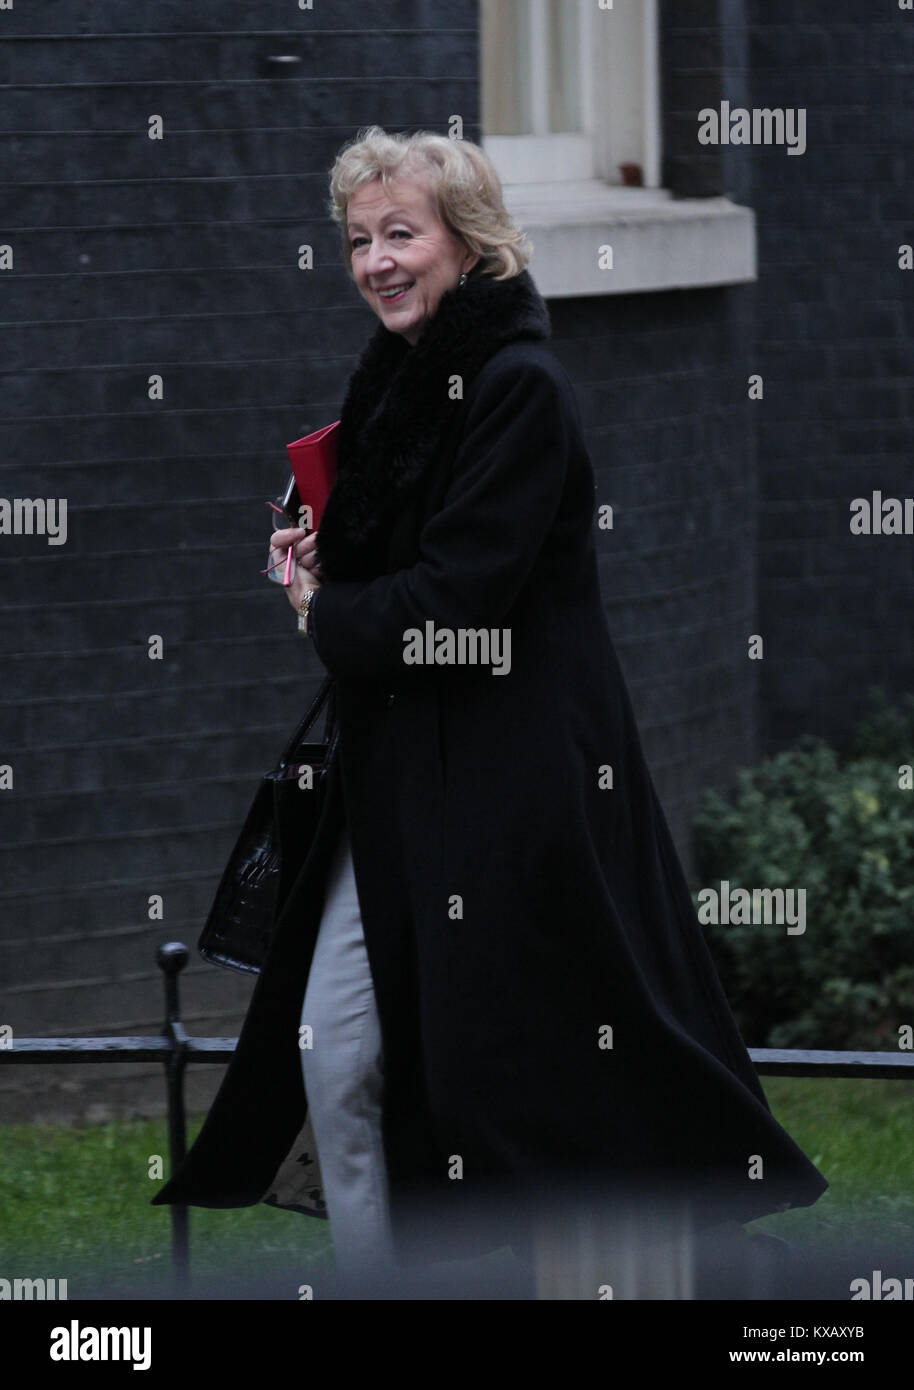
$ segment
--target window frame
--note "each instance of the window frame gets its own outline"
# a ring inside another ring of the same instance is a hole
[[[528,0],[534,133],[522,135],[488,135],[483,121],[481,144],[493,160],[505,186],[597,179],[609,187],[624,186],[620,163],[639,164],[644,187],[659,188],[662,161],[659,62],[659,25],[658,0],[614,0],[613,8],[601,11],[594,0],[579,0],[579,68],[583,76],[580,98],[582,132],[546,133],[546,65],[548,59],[543,46],[547,0]],[[618,42],[612,43],[614,23]]]
[[[581,167],[572,161],[573,150],[559,143],[576,137],[568,135],[486,136],[484,125],[479,140],[502,179],[505,206],[534,246],[530,269],[540,293],[548,299],[726,286],[758,280],[756,213],[725,196],[676,198],[661,183],[662,158],[659,0],[609,0],[610,10],[599,10],[598,0],[589,0],[593,20],[626,15],[630,45],[608,44],[609,24],[601,36],[595,25],[589,31],[593,77],[589,91],[608,94],[589,108],[582,102],[582,116],[590,121],[593,154],[588,178],[574,177]],[[642,186],[626,185],[618,167],[623,161],[641,165]],[[639,61],[629,60],[635,36]]]

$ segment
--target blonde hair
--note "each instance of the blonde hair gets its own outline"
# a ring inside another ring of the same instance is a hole
[[[394,177],[417,175],[432,194],[441,221],[479,257],[478,273],[491,275],[502,281],[524,271],[534,248],[504,206],[501,181],[487,153],[476,144],[423,131],[412,134],[389,134],[377,125],[364,127],[340,150],[331,169],[328,213],[341,229],[343,262],[351,278],[352,251],[347,228],[347,212],[350,196],[358,188],[378,177],[386,188]]]

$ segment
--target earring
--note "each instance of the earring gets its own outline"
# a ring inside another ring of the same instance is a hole
[[[466,272],[462,272],[459,279],[458,287],[461,288],[466,284],[468,276]]]

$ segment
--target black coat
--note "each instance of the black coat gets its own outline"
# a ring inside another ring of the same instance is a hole
[[[550,1180],[557,1172],[689,1186],[714,1219],[752,1220],[786,1205],[811,1205],[828,1185],[772,1116],[721,989],[649,773],[602,606],[594,541],[595,484],[572,385],[548,346],[549,316],[528,272],[503,282],[477,274],[446,295],[415,348],[379,324],[351,380],[341,414],[338,478],[317,534],[324,581],[312,608],[315,649],[334,680],[340,742],[318,838],[287,899],[225,1080],[187,1160],[154,1200],[226,1207],[265,1201],[314,1213],[323,1209],[298,1051],[298,1026],[330,850],[345,813],[382,1031],[385,1073],[384,1134],[394,1205],[412,1193],[454,1193],[452,1158],[461,1156],[465,1185],[493,1176]],[[493,664],[406,664],[404,646],[428,628],[438,641],[442,630],[510,633]],[[749,1176],[754,1155],[762,1157],[764,1177]]]

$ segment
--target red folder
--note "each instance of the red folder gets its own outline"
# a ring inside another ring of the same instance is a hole
[[[292,467],[297,498],[293,495],[285,504],[286,509],[295,519],[294,524],[303,524],[298,519],[301,506],[310,508],[310,530],[318,528],[325,504],[336,477],[336,434],[340,421],[338,420],[286,446]],[[309,519],[306,515],[304,524],[308,524]]]

